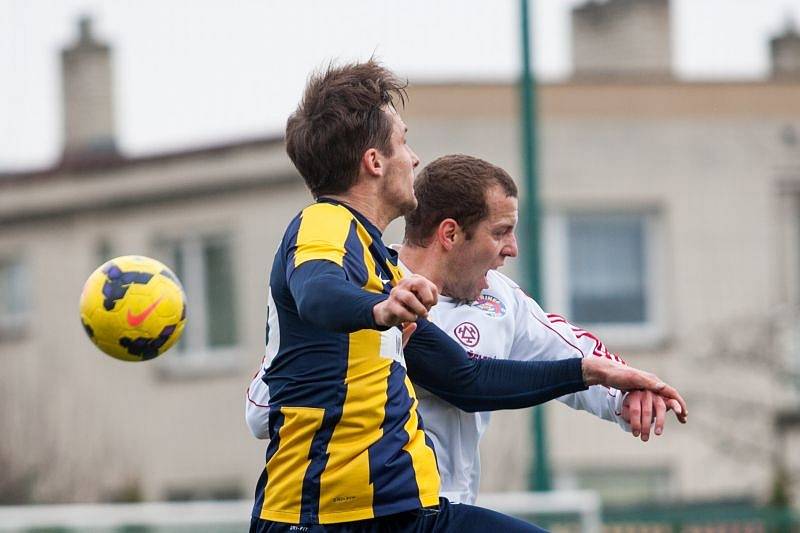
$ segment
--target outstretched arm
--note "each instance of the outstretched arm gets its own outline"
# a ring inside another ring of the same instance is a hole
[[[459,345],[437,327],[425,320],[421,319],[404,352],[409,375],[415,382],[461,409],[470,412],[528,407],[599,384],[626,390],[645,389],[677,400],[685,413],[685,404],[676,390],[663,382],[654,375],[601,358],[572,358],[555,361],[519,361],[470,358]]]
[[[608,350],[601,340],[594,334],[570,323],[561,315],[547,314],[510,279],[504,278],[513,288],[516,302],[515,333],[510,357],[519,360],[550,360],[577,357],[602,358],[621,364],[626,364],[622,358]],[[682,411],[678,400],[665,399],[656,394],[637,391],[624,392],[613,388],[594,386],[587,390],[564,396],[558,399],[573,408],[588,411],[604,419],[617,422],[624,430],[645,441],[649,439],[652,423],[656,434],[662,434],[666,410]]]

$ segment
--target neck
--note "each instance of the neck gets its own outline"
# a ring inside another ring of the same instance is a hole
[[[440,293],[442,293],[446,276],[446,266],[438,251],[434,248],[436,244],[431,244],[425,248],[407,244],[403,244],[399,252],[399,259],[415,274],[421,275],[435,284]]]
[[[360,184],[353,187],[345,193],[334,195],[324,195],[324,196],[338,201],[356,210],[374,225],[383,233],[390,222],[398,217],[397,209],[389,205],[385,205],[377,191],[369,190],[369,186],[365,184]]]

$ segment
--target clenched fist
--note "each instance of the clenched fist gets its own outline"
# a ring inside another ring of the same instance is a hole
[[[412,275],[406,278],[401,279],[391,291],[388,299],[378,304],[373,307],[373,316],[377,325],[390,327],[399,325],[408,322],[414,322],[419,318],[426,318],[429,310],[438,301],[438,290],[435,284],[424,277],[419,275]]]

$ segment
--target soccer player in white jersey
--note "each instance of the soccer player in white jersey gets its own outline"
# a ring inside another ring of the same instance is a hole
[[[524,360],[550,360],[570,357],[599,356],[623,362],[592,335],[571,325],[558,315],[547,315],[508,278],[496,271],[506,258],[518,255],[514,231],[517,219],[517,191],[513,180],[500,168],[473,157],[457,155],[440,158],[422,170],[414,186],[420,205],[407,219],[406,238],[400,252],[401,266],[409,271],[426,276],[438,286],[441,295],[438,304],[432,308],[430,316],[444,331],[459,342],[475,357],[506,358]],[[419,388],[420,408],[427,433],[434,441],[442,483],[441,494],[453,503],[473,503],[477,493],[480,471],[478,443],[489,421],[489,413],[466,413]],[[666,408],[680,410],[680,406],[650,392],[636,391],[624,395],[615,390],[594,386],[583,392],[561,397],[562,402],[618,423],[646,441],[653,421],[656,435],[662,432]],[[246,419],[253,434],[261,439],[267,436],[268,392],[257,374],[248,392]]]
[[[547,314],[510,279],[496,270],[503,265],[506,257],[516,257],[517,189],[515,183],[503,169],[477,158],[463,155],[440,157],[421,170],[414,184],[419,207],[406,216],[406,235],[399,255],[401,266],[434,282],[439,287],[440,297],[430,314],[431,320],[458,342],[474,357],[528,360],[548,360],[575,357],[604,357],[624,363],[617,355],[613,354],[592,334],[572,325],[559,315]],[[434,441],[442,484],[442,495],[453,503],[475,503],[480,473],[478,443],[489,422],[490,413],[466,413],[419,387],[420,410],[427,433]],[[594,385],[587,390],[559,398],[563,403],[616,423],[644,441],[649,440],[652,425],[655,435],[662,434],[666,410],[678,405],[646,391],[625,392]]]

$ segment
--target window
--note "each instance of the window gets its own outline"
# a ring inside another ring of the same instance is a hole
[[[177,357],[186,362],[190,360],[202,365],[214,367],[229,366],[233,358],[232,348],[237,344],[237,315],[231,238],[226,235],[193,235],[179,238],[158,240],[157,247],[161,254],[157,257],[170,267],[182,282],[187,298],[187,321],[182,338],[174,349]]]
[[[546,257],[545,268],[546,308],[566,315],[572,322],[598,331],[610,344],[643,345],[658,343],[663,335],[662,316],[663,301],[659,254],[661,246],[657,214],[648,212],[566,212],[548,216],[545,228]]]
[[[30,309],[31,290],[28,278],[28,273],[21,261],[12,259],[0,259],[0,341],[20,337],[24,332]]]
[[[647,312],[644,249],[644,218],[636,215],[572,215],[567,218],[567,255],[569,274],[568,293],[571,319],[579,323],[642,323],[647,321]]]

